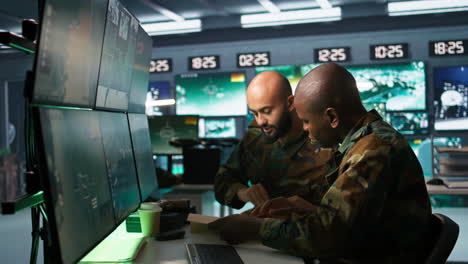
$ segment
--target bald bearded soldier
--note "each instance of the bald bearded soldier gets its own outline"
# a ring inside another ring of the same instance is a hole
[[[250,83],[247,90],[247,102],[250,110],[255,118],[242,140],[233,152],[226,164],[221,167],[215,178],[215,191],[216,199],[221,203],[237,209],[242,208],[246,202],[251,202],[256,206],[260,205],[269,199],[281,196],[299,195],[311,202],[318,202],[325,191],[323,187],[324,175],[330,166],[331,151],[326,149],[320,149],[317,143],[312,143],[302,129],[302,124],[298,118],[293,105],[294,99],[289,81],[279,73],[272,71],[259,73]]]

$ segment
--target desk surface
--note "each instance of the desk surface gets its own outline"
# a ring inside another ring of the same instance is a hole
[[[443,185],[432,185],[426,184],[427,188],[429,194],[436,195],[436,194],[455,195],[468,195],[468,188],[448,188],[447,186]]]
[[[186,252],[185,243],[227,244],[223,241],[221,241],[214,233],[203,233],[191,234],[188,227],[185,238],[183,239],[168,241],[157,241],[153,239],[148,239],[146,245],[142,249],[133,263],[138,264],[156,263],[167,264],[184,264],[188,263],[188,257]],[[267,263],[271,264],[280,263],[290,264],[297,263],[303,263],[302,259],[293,256],[287,255],[262,245],[259,243],[246,243],[234,246],[245,264],[252,263]]]
[[[155,263],[166,264],[188,264],[188,257],[186,252],[185,243],[192,243],[219,244],[227,244],[215,234],[210,232],[202,233],[197,233],[191,234],[190,230],[190,226],[186,226],[186,231],[185,238],[176,240],[164,241],[158,241],[152,238],[146,238],[146,242],[140,250],[136,258],[132,263],[135,264],[151,264]],[[245,264],[253,263],[283,264],[296,264],[303,263],[302,259],[289,255],[280,252],[257,243],[252,242],[234,246]],[[115,248],[112,244],[119,243],[132,243],[137,239],[142,237],[141,233],[127,233],[125,227],[125,221],[112,233],[105,239],[108,245]],[[106,249],[100,250],[97,255],[107,254],[115,255],[114,251]]]

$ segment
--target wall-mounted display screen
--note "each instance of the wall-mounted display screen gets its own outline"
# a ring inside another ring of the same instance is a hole
[[[176,76],[176,113],[180,115],[223,116],[244,116],[247,114],[246,97],[246,82],[245,73],[226,73],[184,74]]]
[[[364,66],[350,66],[345,68],[353,75],[356,80],[363,104],[367,104],[384,103],[386,111],[401,111],[426,110],[426,93],[425,70],[424,62],[420,61],[402,64],[384,64]]]
[[[388,112],[386,115],[386,119],[392,127],[393,127],[402,134],[407,135],[421,135],[428,134],[429,128],[428,116],[427,112]]]
[[[434,124],[435,130],[468,130],[468,66],[457,66],[455,67],[450,67],[434,68],[434,106],[435,122]]]
[[[367,111],[376,110],[382,118],[385,118],[386,116],[386,112],[385,103],[364,103],[363,105],[364,107]]]
[[[171,155],[182,154],[182,149],[173,146],[169,144],[169,141],[174,138],[179,138],[184,139],[191,138],[196,139],[198,136],[198,116],[154,116],[148,118],[152,150],[154,154],[160,154]]]
[[[146,114],[150,116],[155,115],[159,115],[168,114],[168,108],[173,107],[175,103],[171,90],[170,82],[166,81],[157,81],[153,82],[150,82],[148,86],[148,90],[146,98]],[[168,100],[173,99],[173,103]]]
[[[217,118],[213,117],[214,118],[200,118],[199,123],[199,138],[235,138],[237,129],[236,126],[236,121],[234,117],[221,117]]]

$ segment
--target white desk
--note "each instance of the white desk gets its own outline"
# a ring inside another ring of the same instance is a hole
[[[468,188],[448,188],[447,186],[443,185],[432,185],[426,184],[427,189],[429,194],[436,195],[441,195],[439,194],[448,195],[468,195]]]
[[[168,264],[185,264],[189,263],[186,251],[185,244],[186,243],[226,244],[226,242],[220,240],[217,235],[210,233],[203,233],[191,234],[189,229],[187,226],[186,231],[187,231],[184,239],[165,241],[157,241],[154,239],[148,239],[146,245],[141,250],[136,259],[133,263],[138,264],[151,264],[155,263]],[[253,242],[236,245],[235,247],[242,260],[247,264],[251,263],[254,264],[261,263],[276,264],[295,264],[304,263],[302,259],[289,255],[284,254],[280,252],[262,245],[259,243],[251,243]]]

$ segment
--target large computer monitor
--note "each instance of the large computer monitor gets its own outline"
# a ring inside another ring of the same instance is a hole
[[[159,198],[157,177],[155,167],[153,161],[153,157],[147,116],[143,114],[128,113],[128,118],[131,134],[134,155],[139,183],[141,197],[142,201],[146,200],[152,193],[155,197],[153,198]]]
[[[421,111],[419,112],[387,112],[386,119],[392,127],[393,127],[403,135],[425,135],[429,133],[429,127],[428,116],[427,112]]]
[[[51,108],[38,108],[40,124],[36,131],[38,136],[38,163],[40,167],[40,175],[45,187],[44,193],[51,236],[53,246],[58,248],[54,253],[57,259],[57,263],[75,263],[94,247],[114,229],[116,225],[114,214],[113,201],[109,186],[105,155],[101,130],[101,113],[92,111]]]
[[[129,90],[132,85],[132,75],[136,49],[136,41],[139,28],[139,21],[117,0],[109,0],[102,53],[101,65],[100,67],[96,101],[96,108],[127,111],[129,102]]]
[[[64,1],[56,0],[47,0],[45,3],[40,32],[39,44],[35,64],[35,77],[33,95],[33,102],[38,104],[72,106],[91,108],[95,105],[97,85],[107,8],[107,1],[103,0]]]
[[[117,223],[121,222],[131,213],[136,210],[140,202],[140,196],[135,164],[135,159],[133,153],[129,124],[125,113],[107,112],[100,112],[101,123],[101,131],[103,139],[103,144],[106,161],[109,182],[113,201],[115,218]]]
[[[152,148],[153,154],[174,155],[182,155],[182,149],[170,145],[169,141],[174,138],[183,138],[185,139],[190,138],[194,139],[198,138],[198,116],[180,116],[175,115],[171,116],[153,116],[148,118]]]
[[[434,96],[435,130],[443,131],[458,130],[468,130],[468,66],[456,66],[454,67],[443,67],[434,69]]]
[[[148,83],[148,89],[146,97],[146,114],[150,116],[155,115],[166,115],[174,112],[173,109],[175,105],[175,102],[170,83],[167,81],[154,81]],[[172,98],[173,102],[169,102]]]
[[[139,113],[145,113],[146,108],[145,106],[147,93],[147,89],[149,78],[149,72],[148,70],[151,58],[152,48],[152,40],[140,25],[137,33],[136,46],[135,57],[133,65],[132,78],[130,90],[129,103],[128,108],[128,112]]]
[[[204,117],[199,119],[199,138],[235,138],[238,136],[236,117]]]
[[[425,67],[424,62],[418,61],[414,62],[401,64],[383,64],[364,66],[350,66],[345,68],[353,75],[356,80],[363,104],[378,103],[384,103],[386,111],[403,111],[426,110],[426,96]]]
[[[246,97],[246,81],[245,74],[240,72],[235,72],[231,73],[206,73],[202,74],[196,73],[176,75],[176,113],[180,115],[223,116],[244,116],[247,114]]]

